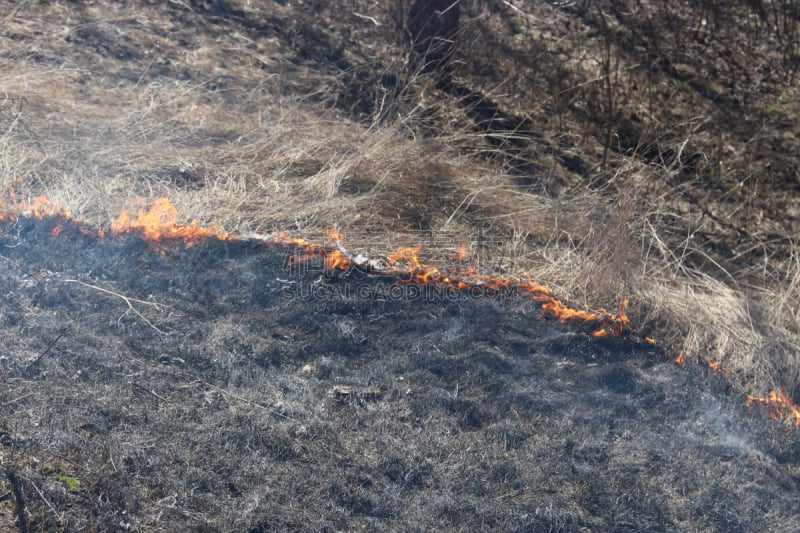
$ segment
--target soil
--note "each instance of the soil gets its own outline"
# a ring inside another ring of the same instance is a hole
[[[56,219],[23,219],[0,227],[1,429],[6,518],[12,513],[18,530],[251,531],[439,530],[570,531],[791,530],[800,526],[800,435],[771,420],[727,387],[724,376],[693,365],[678,366],[658,348],[635,338],[596,339],[583,326],[557,323],[523,294],[445,292],[358,270],[327,274],[321,263],[290,261],[297,250],[259,243],[211,240],[187,247],[179,243],[150,244],[134,236],[99,239],[82,227]]]

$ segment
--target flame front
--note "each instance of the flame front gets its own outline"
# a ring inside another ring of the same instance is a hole
[[[17,219],[18,216],[32,216],[38,219],[49,217],[60,216],[77,222],[69,210],[57,204],[44,196],[36,196],[31,200],[23,199],[19,199],[15,189],[15,185],[21,183],[22,179],[19,175],[3,183],[3,187],[0,191],[0,221],[8,221]]]
[[[418,244],[413,247],[404,247],[398,248],[396,252],[387,255],[387,257],[390,264],[408,272],[413,272],[426,269],[424,265],[419,260],[419,255],[422,248],[422,244]]]
[[[770,390],[767,397],[758,397],[747,394],[747,401],[745,405],[749,407],[756,405],[761,405],[768,409],[770,413],[770,417],[774,419],[783,419],[788,421],[796,427],[800,427],[800,409],[782,389]]]
[[[150,242],[159,242],[166,239],[181,239],[188,245],[210,238],[224,240],[228,239],[228,234],[221,231],[220,225],[202,226],[194,219],[187,224],[177,224],[177,209],[169,199],[159,198],[152,202],[148,209],[139,209],[135,220],[128,211],[122,211],[118,219],[112,223],[112,230],[115,234],[139,232],[144,239]]]
[[[466,257],[466,249],[465,245],[461,244],[456,251],[451,254],[451,259],[455,261],[463,261]]]
[[[465,265],[457,271],[444,274],[435,266],[427,265],[420,260],[422,245],[402,247],[387,256],[386,267],[380,271],[404,275],[401,281],[421,284],[438,283],[459,290],[481,287],[497,291],[510,288],[518,288],[540,305],[542,309],[560,322],[576,321],[593,325],[592,335],[596,337],[622,336],[634,332],[625,311],[628,300],[622,299],[617,314],[601,309],[593,311],[574,309],[552,295],[547,287],[530,279],[518,282],[508,279],[480,274],[472,265]],[[152,243],[179,240],[188,246],[207,239],[230,240],[256,239],[267,244],[276,244],[297,247],[302,253],[291,256],[291,262],[301,262],[315,257],[322,258],[327,269],[340,270],[363,265],[342,247],[343,235],[333,227],[328,229],[327,246],[315,244],[300,238],[293,238],[283,232],[275,232],[268,236],[256,234],[249,235],[229,234],[222,231],[219,225],[202,226],[195,219],[183,225],[177,222],[177,209],[169,199],[160,198],[153,201],[147,209],[139,209],[135,218],[126,210],[111,224],[113,234],[135,234]],[[69,211],[43,196],[37,196],[31,200],[19,199],[15,187],[23,178],[17,177],[5,182],[0,190],[0,221],[15,221],[21,216],[31,216],[36,218],[59,217],[66,220],[55,225],[50,235],[59,236],[68,222],[85,234],[101,238],[105,237],[104,230],[93,230],[73,217]],[[800,409],[782,389],[770,390],[766,398],[747,394],[747,406],[759,405],[768,409],[772,418],[788,420],[796,427],[800,427]],[[729,372],[716,361],[707,361],[698,356],[693,356],[699,363],[724,374]],[[459,262],[466,258],[466,250],[463,245],[449,258]],[[676,363],[683,364],[689,353],[673,355]],[[642,340],[655,346],[655,340],[646,336]]]

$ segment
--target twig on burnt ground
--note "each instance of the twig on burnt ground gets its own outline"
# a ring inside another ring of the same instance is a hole
[[[56,343],[66,334],[66,330],[61,329],[63,330],[51,341],[47,347],[29,366],[29,367],[36,364],[46,355],[47,355]]]
[[[151,395],[161,401],[165,402],[169,402],[169,400],[153,391],[142,386],[135,382],[131,382],[131,386],[141,391]]]
[[[165,333],[144,316],[133,304],[133,302],[152,307],[159,311],[164,306],[155,302],[150,302],[128,297],[117,292],[113,291],[75,279],[64,279],[63,283],[75,283],[121,299],[127,304],[129,309],[140,318],[148,325],[163,336]]]
[[[65,283],[76,283],[95,290],[114,296],[123,300],[128,306],[129,310],[134,313],[153,329],[163,335],[166,333],[157,327],[134,307],[133,302],[154,307],[157,310],[161,311],[160,307],[164,306],[155,302],[150,302],[128,297],[119,293],[75,279],[60,280]],[[38,283],[43,281],[40,276],[33,273],[27,269],[18,262],[0,254],[0,259],[15,267]],[[34,364],[47,354],[53,346],[66,332],[62,332],[51,343],[46,349],[34,362]]]
[[[34,274],[21,265],[20,263],[2,255],[0,255],[0,260],[2,260],[13,266],[28,276],[33,279],[38,283],[42,283],[42,279],[38,275]]]
[[[162,307],[166,307],[165,305],[141,300],[129,297],[114,291],[107,289],[75,279],[59,280],[64,283],[75,283],[121,299],[127,304],[129,311],[131,311],[144,321],[148,325],[162,335],[166,334],[142,314],[133,304],[134,302],[142,305],[151,306],[160,312]],[[0,259],[6,262],[19,270],[40,284],[44,282],[39,275],[35,274],[16,261],[0,254]],[[67,332],[62,331],[33,362],[28,366],[32,366],[40,361]]]
[[[258,402],[253,401],[236,394],[228,390],[224,390],[206,381],[202,381],[203,384],[217,391],[225,397],[231,397],[238,401],[263,410],[279,417],[289,420],[295,420],[293,417],[266,406]]]
[[[59,513],[33,481],[33,480],[29,479],[29,481],[35,490],[41,498],[47,505],[54,514],[58,520],[59,524],[63,524],[64,520],[64,513]]]

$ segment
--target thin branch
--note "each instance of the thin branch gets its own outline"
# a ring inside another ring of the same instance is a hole
[[[116,292],[94,285],[90,284],[74,279],[60,280],[65,283],[76,283],[84,286],[122,299],[134,313],[152,328],[163,335],[165,333],[157,327],[134,307],[132,302],[154,307],[156,310],[161,311],[159,304],[155,302],[150,302],[128,297]],[[0,259],[12,265],[34,280],[38,283],[42,283],[42,279],[25,268],[20,263],[0,254]],[[35,361],[39,361],[65,333],[61,333]]]
[[[134,382],[131,382],[131,385],[136,388],[144,392],[149,394],[162,401],[167,402],[168,402],[167,398],[164,397],[158,394],[153,391],[146,388]]]
[[[65,335],[66,331],[62,330],[55,339],[53,339],[44,351],[32,362],[30,366],[37,363],[51,350],[58,340],[59,340]]]
[[[529,15],[517,7],[506,0],[501,0],[503,4],[517,12],[521,15],[528,17]]]
[[[453,3],[444,10],[440,12],[440,15],[443,15],[450,11],[453,8],[460,3],[460,0],[455,0]]]
[[[33,395],[35,393],[31,392],[30,392],[9,401],[2,405],[6,406],[10,405],[14,403],[22,400]]]
[[[18,262],[4,256],[0,254],[0,258],[18,269],[28,276],[40,283],[42,281],[40,277],[32,273],[25,268]]]
[[[379,26],[383,25],[373,17],[372,16],[364,15],[353,11],[353,15],[359,18],[360,18],[371,21],[374,25]]]
[[[213,389],[223,395],[223,397],[230,396],[236,400],[250,405],[264,410],[277,416],[290,420],[296,420],[292,417],[265,406],[259,403],[242,397],[232,392],[223,389],[203,380],[197,379],[200,383]]]
[[[132,302],[140,303],[141,304],[151,306],[160,311],[159,304],[154,302],[150,302],[127,297],[119,293],[94,285],[83,282],[79,280],[71,279],[61,280],[66,283],[76,283],[81,285],[122,299],[134,313],[152,328],[163,335],[165,333],[157,327],[149,320],[145,317],[134,307]]]
[[[54,513],[60,523],[63,523],[63,513],[59,514],[54,507],[44,495],[31,478],[28,480],[39,495],[42,499]]]

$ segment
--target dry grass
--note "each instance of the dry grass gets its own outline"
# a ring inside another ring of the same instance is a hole
[[[2,40],[10,51],[0,61],[2,71],[13,73],[0,79],[0,93],[6,96],[0,108],[0,173],[5,180],[22,175],[21,194],[43,194],[89,223],[107,227],[120,211],[145,206],[153,197],[171,197],[183,221],[193,218],[239,232],[283,229],[304,238],[321,240],[325,225],[339,224],[353,249],[383,256],[397,246],[421,243],[428,260],[440,260],[465,243],[471,260],[487,272],[516,277],[529,274],[577,306],[614,308],[622,298],[630,298],[632,322],[663,342],[724,364],[738,385],[759,395],[782,384],[791,393],[800,383],[800,310],[800,252],[795,252],[782,280],[754,284],[718,267],[710,256],[674,236],[687,226],[669,201],[673,193],[658,176],[670,170],[622,158],[612,186],[600,191],[574,186],[556,198],[522,190],[500,161],[473,155],[463,149],[480,141],[473,132],[457,126],[423,138],[416,134],[427,107],[372,124],[357,123],[312,94],[286,90],[291,83],[306,84],[307,73],[279,59],[287,51],[268,39],[256,44],[241,34],[216,34],[211,42],[196,42],[186,48],[155,33],[159,55],[133,62],[140,69],[123,76],[114,63],[92,70],[80,53],[66,46],[54,20],[34,21],[32,13],[21,9],[10,21],[20,33],[41,24],[42,36],[28,41]],[[146,28],[114,23],[114,14],[96,14],[96,27],[111,33],[116,27],[139,39]],[[143,24],[160,25],[163,11],[142,8]],[[48,56],[69,58],[59,68],[34,56],[35,48]],[[164,57],[173,67],[156,76],[150,71]],[[422,77],[414,81],[421,93],[430,88]],[[181,69],[192,73],[186,81],[175,75]]]

